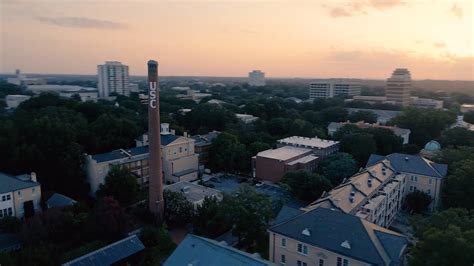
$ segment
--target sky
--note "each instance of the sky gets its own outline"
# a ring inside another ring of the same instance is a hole
[[[396,67],[405,67],[410,70],[414,79],[474,80],[474,0],[261,0],[120,0],[0,0],[0,73],[12,73],[18,68],[27,73],[76,74],[95,74],[97,65],[109,61],[119,61],[130,66],[130,75],[146,75],[146,60],[153,59],[159,61],[160,76],[246,76],[252,69],[261,69],[269,77],[355,78],[386,79]]]

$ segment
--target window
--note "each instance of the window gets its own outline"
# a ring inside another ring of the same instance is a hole
[[[23,198],[22,197],[21,191],[18,191],[17,193],[19,198]]]
[[[282,247],[286,247],[286,240],[287,239],[283,238],[281,240],[281,245]]]
[[[2,201],[6,201],[6,195],[3,195],[2,197]]]
[[[182,153],[182,147],[179,147],[179,153]]]
[[[285,264],[286,262],[286,257],[283,253],[281,256],[281,264]]]
[[[430,178],[428,178],[429,183],[431,186],[432,182],[432,179]]]
[[[307,246],[300,243],[298,245],[298,253],[304,254],[307,255],[308,253],[308,251]]]
[[[35,195],[35,188],[32,188],[32,194]]]
[[[319,259],[319,266],[324,266],[324,260],[323,259]]]
[[[431,195],[431,189],[428,189],[427,192],[428,195]]]
[[[298,260],[297,262],[297,266],[307,266],[307,264],[308,263],[304,262]]]
[[[417,176],[413,175],[411,177],[411,181],[417,182]]]
[[[349,264],[349,263],[347,259],[343,259],[343,266],[348,266]]]
[[[337,266],[342,266],[342,258],[338,257],[337,258]]]

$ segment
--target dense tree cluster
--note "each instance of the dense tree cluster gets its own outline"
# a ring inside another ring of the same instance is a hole
[[[317,199],[321,196],[323,192],[327,192],[332,189],[333,186],[330,180],[323,176],[316,174],[312,174],[301,170],[299,171],[286,172],[281,181],[281,183],[288,186],[292,196],[304,202],[308,203],[313,201]]]
[[[109,171],[105,178],[104,184],[101,184],[96,194],[100,197],[106,196],[110,196],[116,199],[120,204],[125,205],[132,203],[136,200],[139,192],[139,186],[137,183],[137,177],[131,173],[129,169],[123,167],[113,166]]]

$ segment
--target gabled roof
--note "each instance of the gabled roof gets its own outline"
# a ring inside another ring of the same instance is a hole
[[[11,176],[7,174],[3,173],[0,172],[0,193],[6,193],[24,189],[32,187],[35,187],[41,185],[37,182],[34,182],[30,180],[21,179],[17,177]]]
[[[393,153],[384,157],[384,156],[377,155],[373,154],[370,156],[366,166],[370,166],[384,159],[389,160],[392,166],[396,171],[401,172],[417,174],[441,178],[446,176],[448,167],[446,164],[441,164],[435,163],[421,156],[417,155],[413,155],[397,153]]]
[[[316,208],[316,209],[297,215],[283,223],[277,224],[269,229],[269,231],[280,234],[298,241],[356,259],[357,260],[376,265],[390,265],[391,262],[398,261],[405,248],[407,241],[402,235],[378,226],[353,215],[346,214],[342,212],[325,208]],[[341,244],[347,241],[350,248],[345,247]],[[302,234],[304,229],[307,234]],[[389,248],[383,245],[391,245]],[[382,232],[380,235],[376,232]]]
[[[121,159],[129,158],[129,156],[123,153],[121,149],[117,149],[110,152],[92,155],[91,154],[92,159],[98,162],[99,163],[103,162],[116,160]],[[127,153],[131,155],[131,157],[148,154],[149,152],[148,146],[139,146],[141,147],[136,147],[128,149],[124,149]]]
[[[78,202],[64,195],[57,193],[55,193],[46,201],[48,208],[53,208],[60,207],[71,206],[77,203]]]
[[[131,235],[133,236],[128,237],[104,247],[85,255],[70,261],[63,264],[63,266],[97,266],[110,265],[114,263],[118,262],[139,252],[146,248],[136,235]]]
[[[273,265],[272,263],[254,255],[241,251],[222,243],[209,239],[190,234],[189,233],[163,265],[168,266],[197,265],[216,266],[221,266],[223,265],[228,266],[253,265],[258,266]]]
[[[289,205],[284,205],[278,214],[273,223],[275,225],[279,224],[288,220],[300,214],[305,213],[302,210],[288,206]]]

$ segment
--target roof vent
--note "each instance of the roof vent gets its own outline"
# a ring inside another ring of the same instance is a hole
[[[405,158],[405,161],[408,161],[409,159],[409,157],[407,155]]]
[[[33,182],[37,182],[37,176],[35,172],[31,172],[30,177],[31,177],[31,181]]]
[[[188,186],[184,186],[186,187],[181,188],[181,191],[186,194],[189,193],[190,189],[190,187]]]
[[[368,186],[371,187],[372,185],[372,179],[370,179],[372,178],[368,179]]]
[[[355,198],[354,196],[350,196],[349,199],[350,202],[353,203]]]
[[[302,232],[303,235],[307,236],[311,236],[311,234],[308,228],[305,228]]]
[[[353,191],[351,191],[350,194],[351,196],[355,196],[355,192]]]
[[[345,248],[350,250],[351,248],[351,246],[348,240],[345,240],[345,241],[341,243],[341,247]]]

